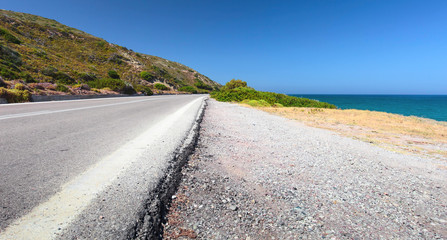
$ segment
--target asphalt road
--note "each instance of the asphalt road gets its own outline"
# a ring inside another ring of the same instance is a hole
[[[148,193],[154,189],[158,179],[162,177],[173,152],[182,144],[197,116],[205,97],[194,95],[133,97],[0,105],[0,239],[25,239],[31,237],[35,239],[64,238],[123,238],[135,219]]]

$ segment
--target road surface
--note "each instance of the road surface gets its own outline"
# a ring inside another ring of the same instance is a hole
[[[189,95],[170,96],[131,97],[34,103],[0,105],[0,239],[100,238],[98,239],[125,238],[141,213],[145,201],[158,182],[165,174],[168,163],[190,132],[206,96]]]

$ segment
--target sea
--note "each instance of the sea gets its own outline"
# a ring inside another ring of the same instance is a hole
[[[406,116],[415,116],[433,119],[439,121],[447,121],[447,95],[329,95],[307,94],[288,94],[294,96],[307,98],[330,103],[335,105],[341,109],[353,109],[377,111],[399,114]]]

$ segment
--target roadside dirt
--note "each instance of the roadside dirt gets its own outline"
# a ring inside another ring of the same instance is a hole
[[[198,145],[195,152],[182,172],[183,178],[178,191],[174,196],[164,228],[164,239],[396,239],[447,239],[447,169],[445,159],[422,158],[391,152],[371,144],[345,137],[330,131],[314,128],[260,111],[239,106],[210,100],[202,124]]]

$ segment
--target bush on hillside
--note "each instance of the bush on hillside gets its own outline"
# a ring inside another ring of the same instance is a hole
[[[169,88],[165,85],[160,83],[156,83],[154,86],[156,89],[161,90],[169,90]]]
[[[9,66],[15,68],[22,65],[22,60],[21,55],[17,52],[5,46],[0,45],[0,58],[2,61],[0,62],[4,65]]]
[[[101,89],[108,88],[113,91],[122,91],[126,85],[124,81],[119,79],[108,78],[104,78],[102,79],[97,79],[93,81],[90,81],[87,83],[89,87],[94,88]]]
[[[21,83],[17,83],[16,85],[15,83],[14,89],[21,90],[25,90],[25,86]]]
[[[136,91],[148,96],[153,95],[153,93],[151,89],[150,88],[150,87],[142,85],[137,85],[135,88]]]
[[[80,73],[79,75],[79,79],[83,82],[93,81],[93,80],[97,79],[97,76],[93,73]]]
[[[13,35],[8,31],[6,29],[0,28],[0,36],[3,36],[4,37],[6,41],[16,44],[20,44],[21,42],[18,38]]]
[[[41,74],[52,77],[53,79],[59,83],[63,84],[67,84],[69,85],[75,83],[75,80],[65,73],[60,71],[57,69],[51,66],[41,70]]]
[[[195,84],[194,84],[197,88],[211,91],[212,90],[214,89],[210,86],[206,84],[202,81],[198,79],[197,79]]]
[[[48,67],[47,67],[41,70],[41,72],[42,74],[47,76],[51,76],[57,72],[58,70],[57,68],[50,66]]]
[[[118,73],[114,70],[109,70],[108,72],[108,76],[113,79],[120,79],[120,77]]]
[[[76,81],[67,74],[59,71],[53,76],[52,76],[56,81],[57,83],[66,84],[71,85],[69,84],[74,84]]]
[[[189,86],[185,86],[181,87],[177,90],[180,91],[185,92],[189,92],[195,94],[197,93],[197,89],[193,88],[195,87]]]
[[[0,87],[0,98],[4,98],[10,103],[28,102],[30,99],[30,94],[28,90],[8,89],[6,89],[2,87]]]
[[[12,80],[21,78],[20,77],[20,73],[22,71],[18,68],[22,65],[22,60],[21,55],[17,52],[5,46],[0,45],[0,74],[3,78]]]
[[[96,46],[98,46],[100,48],[104,48],[106,46],[106,42],[102,40],[101,40],[97,42],[96,41]]]
[[[56,86],[56,90],[60,92],[69,92],[69,88],[62,84],[59,84],[59,82]]]
[[[32,76],[29,73],[23,72],[21,73],[20,74],[20,78],[21,78],[27,83],[32,83],[36,82]]]
[[[146,71],[143,71],[140,73],[140,77],[145,80],[148,81],[152,81],[154,78],[153,74]]]
[[[3,78],[11,80],[15,79],[18,79],[19,77],[20,76],[16,73],[7,68],[0,65],[0,76],[5,77]]]
[[[229,86],[225,85],[220,91],[215,91],[211,93],[211,97],[212,97],[219,101],[228,102],[241,102],[244,100],[263,100],[271,105],[280,104],[286,107],[304,107],[327,108],[336,108],[336,106],[328,103],[318,101],[305,98],[301,98],[289,96],[288,95],[269,92],[265,92],[257,91],[255,89],[247,87],[234,87],[235,83],[240,84],[240,82],[235,82],[233,80],[226,84],[230,84]],[[247,83],[241,81],[243,86]]]

